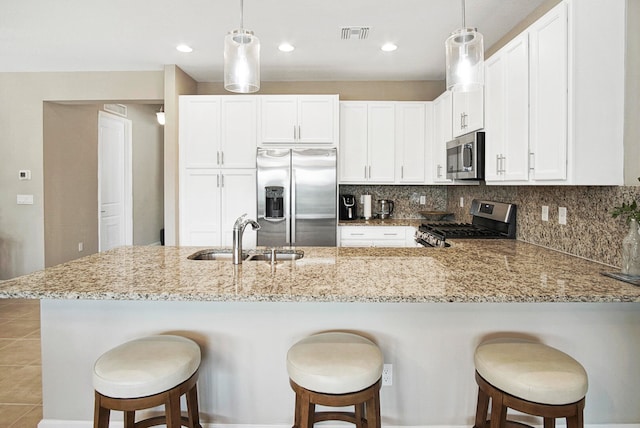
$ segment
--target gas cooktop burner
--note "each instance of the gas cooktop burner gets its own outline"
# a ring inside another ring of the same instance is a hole
[[[421,225],[415,235],[415,241],[425,246],[442,247],[450,246],[445,240],[453,238],[463,239],[482,238],[506,238],[511,239],[515,238],[515,217],[516,205],[510,204],[473,200],[470,212],[472,216],[472,223],[450,223],[446,222],[426,223]]]

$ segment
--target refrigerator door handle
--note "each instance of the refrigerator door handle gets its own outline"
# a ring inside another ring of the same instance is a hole
[[[296,230],[296,178],[295,169],[291,169],[291,196],[290,223],[290,227],[291,233],[289,242],[292,244],[295,244]]]

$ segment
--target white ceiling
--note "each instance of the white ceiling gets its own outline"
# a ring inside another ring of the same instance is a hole
[[[222,81],[223,40],[227,31],[240,27],[240,0],[0,0],[0,72],[61,71],[161,70],[165,64],[176,64],[200,83]],[[261,80],[268,81],[357,80],[444,80],[444,42],[449,33],[462,25],[461,1],[456,0],[244,0],[244,27],[254,31],[261,41]],[[484,37],[486,49],[546,0],[466,0],[466,24],[477,27]],[[344,26],[371,26],[368,40],[340,40],[340,29]],[[290,53],[278,52],[277,47],[283,40],[292,43],[297,49]],[[389,40],[399,46],[395,52],[385,53],[378,48]],[[191,54],[176,52],[175,46],[185,42],[195,49]]]

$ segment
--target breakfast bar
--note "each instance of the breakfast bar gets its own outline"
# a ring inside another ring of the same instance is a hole
[[[450,248],[301,248],[305,257],[291,261],[247,261],[235,267],[230,261],[189,261],[188,256],[203,248],[189,247],[124,247],[92,255],[0,284],[0,298],[41,298],[41,327],[43,362],[43,420],[38,427],[91,426],[93,408],[92,365],[99,355],[122,342],[145,335],[169,333],[192,337],[203,349],[203,359],[199,385],[201,420],[206,424],[291,426],[294,396],[288,384],[285,355],[290,345],[315,332],[338,330],[356,332],[373,340],[383,352],[385,363],[393,364],[393,384],[380,390],[383,426],[473,426],[477,388],[474,381],[473,351],[481,341],[506,334],[537,340],[564,350],[582,362],[590,376],[584,424],[639,424],[640,367],[636,357],[640,352],[640,288],[600,275],[615,268],[514,240],[456,240]]]

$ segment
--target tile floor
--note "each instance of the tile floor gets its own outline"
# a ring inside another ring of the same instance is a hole
[[[36,428],[42,416],[40,329],[39,300],[0,299],[0,428]]]

